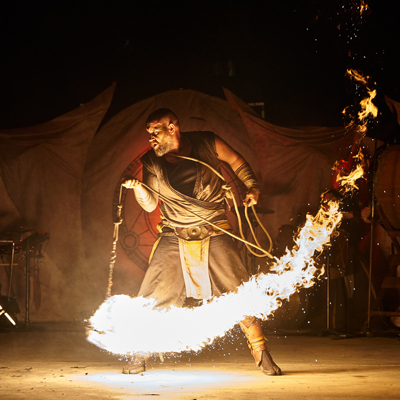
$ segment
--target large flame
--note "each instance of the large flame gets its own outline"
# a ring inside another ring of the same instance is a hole
[[[377,92],[376,89],[370,88],[368,82],[371,78],[368,76],[364,77],[362,74],[354,70],[349,69],[346,71],[346,75],[355,80],[364,86],[367,92],[368,96],[361,100],[360,103],[361,110],[358,113],[358,122],[354,117],[351,121],[347,126],[347,128],[357,127],[358,132],[364,135],[367,130],[367,117],[376,118],[378,114],[378,108],[374,105],[373,100],[376,96]],[[347,106],[343,111],[344,114],[346,114],[348,110]]]
[[[124,295],[118,295],[108,298],[90,319],[91,329],[88,330],[88,340],[99,347],[115,354],[128,355],[135,353],[160,353],[180,352],[188,350],[198,351],[206,345],[212,343],[215,338],[222,336],[236,324],[248,316],[255,316],[265,319],[281,305],[282,301],[301,288],[311,287],[324,271],[315,267],[315,258],[329,245],[331,237],[340,223],[342,215],[339,209],[339,202],[333,199],[321,207],[316,216],[308,215],[305,224],[298,233],[294,249],[285,253],[280,259],[275,259],[271,273],[254,276],[247,282],[238,287],[237,291],[206,301],[200,306],[192,309],[172,307],[168,310],[153,309],[154,301],[140,297],[134,298]]]

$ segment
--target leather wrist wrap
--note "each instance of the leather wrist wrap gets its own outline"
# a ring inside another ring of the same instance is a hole
[[[247,162],[244,162],[243,164],[234,171],[236,175],[245,185],[248,189],[250,189],[254,188],[260,191],[260,187],[256,178],[250,166]]]

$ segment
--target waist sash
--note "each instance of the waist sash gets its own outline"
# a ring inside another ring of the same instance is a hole
[[[186,297],[191,297],[195,299],[205,299],[211,297],[211,286],[208,267],[208,259],[210,236],[202,240],[193,240],[189,241],[179,238],[179,249],[182,269],[186,290]]]

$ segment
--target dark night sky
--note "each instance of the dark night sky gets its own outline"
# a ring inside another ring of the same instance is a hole
[[[115,81],[118,87],[106,119],[132,104],[158,93],[173,89],[192,89],[223,98],[222,87],[226,87],[246,102],[265,101],[266,120],[277,125],[310,125],[339,126],[343,124],[341,110],[355,99],[354,85],[344,76],[347,67],[358,68],[377,83],[378,92],[400,101],[399,64],[396,59],[397,43],[400,37],[399,6],[393,8],[394,2],[382,0],[369,1],[370,12],[361,19],[350,6],[359,4],[362,0],[314,0],[247,2],[237,6],[232,5],[194,6],[192,1],[182,8],[172,5],[168,7],[140,6],[134,1],[59,1],[48,2],[15,0],[0,4],[1,68],[1,95],[0,128],[13,128],[33,125],[50,120],[89,101]]]

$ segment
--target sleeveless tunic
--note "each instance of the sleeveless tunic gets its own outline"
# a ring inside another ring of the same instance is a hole
[[[167,171],[167,164],[164,157],[157,157],[153,150],[149,150],[141,159],[144,166],[150,174],[154,175],[157,179],[158,188],[153,188],[164,196],[182,206],[161,201],[160,207],[163,224],[175,227],[201,226],[207,223],[186,210],[190,210],[211,222],[226,221],[225,205],[224,196],[221,179],[210,169],[204,165],[196,163],[197,174],[192,197],[179,192],[173,188],[169,181]],[[213,132],[190,132],[181,134],[191,141],[193,154],[193,158],[203,161],[219,172],[220,172],[220,166],[215,146],[215,136]]]
[[[219,296],[224,293],[234,291],[240,284],[249,279],[249,274],[238,251],[236,240],[225,234],[212,236],[200,241],[202,247],[207,242],[207,253],[205,258],[201,257],[206,263],[199,284],[207,287],[204,291],[201,286],[199,295],[194,294],[188,285],[187,275],[184,273],[185,263],[182,259],[182,245],[185,245],[185,241],[173,235],[159,237],[155,244],[149,261],[149,265],[137,296],[156,299],[155,307],[169,308],[171,305],[182,306],[187,298],[207,298],[213,296]],[[192,197],[174,190],[168,179],[167,164],[164,157],[157,157],[152,149],[141,158],[144,168],[144,175],[150,178],[145,183],[167,198],[174,200],[174,204],[161,201],[160,207],[163,226],[179,227],[198,226],[208,224],[186,210],[188,209],[214,223],[227,220],[224,196],[221,179],[211,170],[202,164],[196,163],[196,178]],[[211,132],[190,132],[181,134],[189,139],[192,145],[193,157],[206,163],[219,172],[220,167],[215,146],[215,135]],[[176,205],[182,204],[184,209]],[[208,292],[207,296],[202,295]]]

